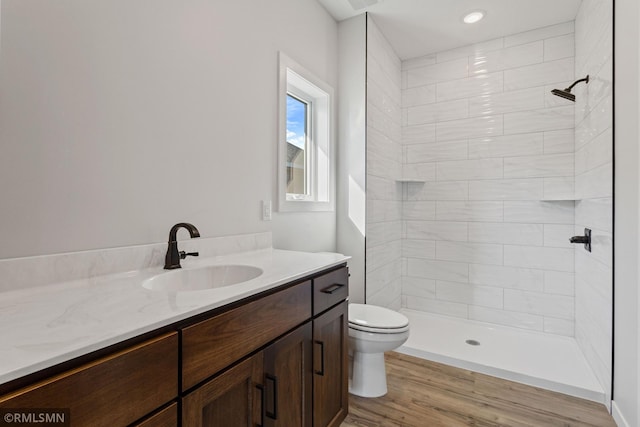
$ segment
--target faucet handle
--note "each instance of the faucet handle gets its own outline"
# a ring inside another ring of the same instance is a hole
[[[179,253],[180,259],[184,259],[188,256],[199,256],[199,252],[190,252],[188,253],[184,251],[180,251]]]

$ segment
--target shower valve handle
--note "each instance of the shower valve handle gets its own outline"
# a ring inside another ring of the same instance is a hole
[[[582,236],[574,236],[569,239],[570,243],[583,244],[584,244],[585,249],[589,252],[591,252],[591,230],[587,228],[585,228],[584,235]]]

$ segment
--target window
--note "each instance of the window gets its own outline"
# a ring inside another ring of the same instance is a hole
[[[331,116],[332,88],[314,76],[284,54],[280,53],[280,122],[278,198],[280,211],[329,211],[334,209],[331,139]]]

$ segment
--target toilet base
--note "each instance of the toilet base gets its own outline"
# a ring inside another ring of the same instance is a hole
[[[387,386],[384,353],[365,353],[354,351],[353,356],[352,378],[349,385],[349,393],[363,397],[381,397],[387,393]]]

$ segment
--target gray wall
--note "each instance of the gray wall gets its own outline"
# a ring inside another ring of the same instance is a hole
[[[339,23],[339,119],[338,174],[337,233],[337,244],[338,252],[351,256],[349,263],[350,273],[350,301],[363,304],[365,296],[365,260],[366,164],[365,118],[366,112],[366,80],[366,15],[361,15]]]
[[[615,264],[614,277],[615,294],[614,299],[615,314],[614,345],[614,416],[621,427],[623,417],[628,427],[640,425],[640,391],[639,372],[640,368],[639,347],[640,319],[638,315],[640,305],[639,280],[638,270],[640,263],[638,248],[639,243],[638,226],[640,215],[638,207],[639,193],[639,178],[638,171],[640,164],[638,147],[639,141],[638,123],[640,122],[638,77],[640,73],[639,65],[640,35],[637,28],[640,18],[637,0],[615,0],[615,73],[615,95],[614,154],[615,160],[614,183]]]
[[[2,6],[0,81],[0,140],[2,144],[0,171],[2,210],[0,259],[165,241],[170,226],[183,220],[195,223],[205,237],[274,230],[273,245],[292,249],[335,250],[335,213],[301,214],[275,214],[272,222],[262,222],[260,200],[275,200],[276,182],[278,51],[281,50],[335,88],[337,84],[337,24],[315,0],[277,0],[266,2],[144,0],[135,2],[121,0],[93,2],[67,0],[44,2],[33,0],[3,0]]]

